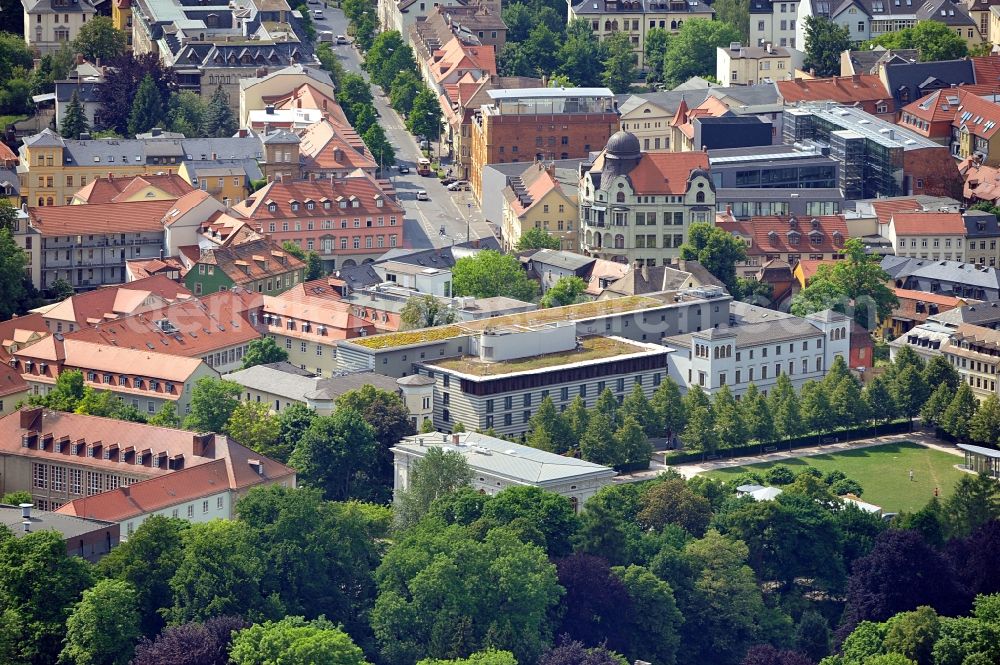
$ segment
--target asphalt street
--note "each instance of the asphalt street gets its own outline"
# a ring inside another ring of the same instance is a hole
[[[406,131],[403,120],[389,105],[388,99],[378,85],[371,86],[380,123],[396,153],[397,166],[404,165],[410,168],[410,174],[400,174],[396,168],[390,170],[391,180],[406,211],[404,230],[407,246],[414,248],[440,247],[465,241],[469,236],[474,239],[495,235],[489,224],[485,222],[470,191],[449,192],[436,177],[424,177],[416,174],[417,159],[422,156],[417,140]],[[347,35],[347,20],[341,10],[331,7],[324,10],[325,19],[316,21],[318,30],[329,30],[335,35]],[[354,45],[334,45],[333,50],[347,71],[367,76],[361,68],[361,57]],[[416,201],[416,194],[422,190],[427,192],[429,201]]]

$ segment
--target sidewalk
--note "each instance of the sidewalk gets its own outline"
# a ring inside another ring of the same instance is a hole
[[[676,471],[687,479],[699,474],[719,469],[762,463],[773,463],[788,459],[827,454],[905,441],[911,441],[920,445],[961,457],[964,455],[953,446],[921,432],[916,431],[908,433],[902,433],[853,441],[781,451],[757,455],[682,464],[667,467]],[[623,477],[618,482],[634,482],[651,479],[663,471],[665,467],[658,465],[654,469]]]

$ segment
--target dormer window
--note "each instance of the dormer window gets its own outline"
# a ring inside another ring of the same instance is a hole
[[[379,199],[376,199],[376,207],[379,208],[383,207],[383,201],[381,198],[377,198]]]
[[[341,202],[340,200],[340,208],[342,209],[346,209],[347,207],[347,202],[342,200]]]
[[[306,204],[306,208],[309,210],[313,210],[315,206],[313,202],[312,203],[311,201]]]
[[[323,208],[328,210],[329,209],[331,208],[331,202],[329,201],[324,201],[323,204]]]
[[[267,205],[269,213],[270,212],[276,212],[277,208],[276,204],[275,203],[271,203]]]
[[[291,209],[294,213],[295,212],[299,210],[299,203],[297,202],[293,202],[289,205],[291,205]]]
[[[353,200],[351,203],[353,208],[355,208],[359,207],[359,201],[357,200]]]
[[[798,232],[794,231],[789,231],[787,234],[788,242],[792,245],[798,245],[801,236]]]

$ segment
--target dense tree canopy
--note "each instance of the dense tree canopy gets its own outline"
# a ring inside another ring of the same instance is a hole
[[[472,296],[480,298],[503,296],[530,301],[534,299],[537,289],[536,284],[528,278],[516,257],[491,250],[483,250],[473,256],[463,257],[458,260],[453,268],[453,289],[456,296]]]

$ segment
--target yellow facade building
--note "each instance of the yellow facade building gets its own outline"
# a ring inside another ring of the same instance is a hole
[[[503,190],[503,211],[501,235],[502,245],[505,251],[514,251],[522,235],[533,228],[541,229],[560,240],[560,250],[578,251],[578,206],[575,187],[559,181],[554,167],[536,163],[530,165],[520,175],[509,178],[507,187]]]

